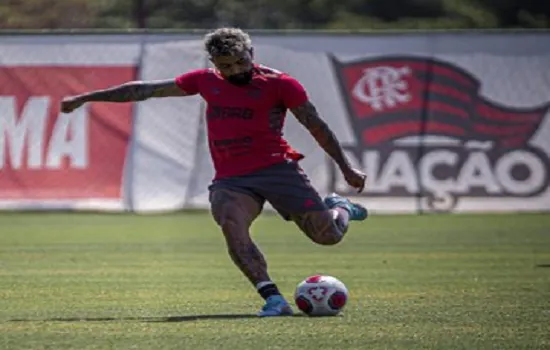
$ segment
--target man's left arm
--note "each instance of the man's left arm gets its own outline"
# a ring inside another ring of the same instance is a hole
[[[337,138],[326,122],[320,117],[314,105],[308,100],[297,107],[290,108],[291,112],[295,115],[298,120],[311,134],[328,155],[336,162],[349,185],[355,188],[361,193],[365,185],[366,175],[352,167],[347,159]]]
[[[297,107],[290,109],[291,111],[297,119],[311,134],[328,155],[330,155],[342,171],[350,170],[351,166],[343,152],[342,148],[337,138],[328,125],[319,115],[314,105],[309,100]]]
[[[347,183],[361,192],[364,188],[366,176],[360,171],[353,169],[344,153],[340,144],[335,135],[324,120],[320,117],[313,103],[309,100],[308,95],[304,87],[294,78],[287,75],[283,75],[280,80],[281,84],[280,89],[281,97],[284,104],[295,116],[298,120],[311,134],[328,155],[334,160],[339,167]]]

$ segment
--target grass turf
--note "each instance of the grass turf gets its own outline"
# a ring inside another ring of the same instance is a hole
[[[349,287],[351,298],[343,316],[327,318],[298,317],[260,320],[254,316],[262,304],[260,298],[229,261],[221,235],[207,213],[191,213],[151,216],[51,213],[0,213],[0,349],[317,349],[550,349],[550,214],[507,215],[378,216],[363,223],[354,223],[344,242],[334,247],[315,246],[291,224],[271,215],[262,215],[253,228],[254,236],[269,260],[272,276],[289,299],[297,282],[312,274],[323,273],[337,276]]]

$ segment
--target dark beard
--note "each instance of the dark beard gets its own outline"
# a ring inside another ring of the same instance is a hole
[[[227,77],[227,80],[231,83],[238,86],[243,86],[249,84],[252,79],[252,70],[249,71],[233,75]]]

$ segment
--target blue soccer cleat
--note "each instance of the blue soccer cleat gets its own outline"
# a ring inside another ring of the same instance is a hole
[[[288,316],[293,316],[293,310],[285,299],[280,295],[274,295],[266,299],[266,303],[258,314],[259,317],[267,317]]]
[[[368,216],[368,212],[366,208],[361,205],[356,203],[352,203],[350,200],[335,193],[333,193],[324,198],[325,204],[331,209],[337,207],[345,209],[349,214],[349,219],[355,221],[361,221],[365,220]]]

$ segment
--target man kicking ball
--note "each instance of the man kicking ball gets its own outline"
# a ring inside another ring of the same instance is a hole
[[[94,101],[115,102],[143,101],[149,98],[200,95],[207,103],[206,115],[209,145],[216,174],[209,188],[212,215],[225,237],[230,257],[266,301],[258,316],[286,316],[292,314],[292,309],[269,276],[265,258],[250,237],[249,228],[261,212],[265,201],[269,202],[285,220],[292,220],[313,242],[324,245],[334,245],[342,240],[347,231],[349,220],[361,221],[367,219],[367,209],[335,194],[330,195],[323,200],[312,186],[298,163],[304,156],[293,149],[282,136],[286,110],[290,111],[311,134],[328,155],[336,162],[348,184],[360,191],[364,189],[366,175],[350,166],[335,135],[320,117],[302,85],[294,78],[277,70],[254,63],[251,40],[248,34],[237,28],[220,28],[206,35],[204,42],[205,49],[215,68],[201,69],[188,72],[173,79],[153,81],[133,81],[120,85],[63,99],[61,111],[68,114],[85,103]]]

